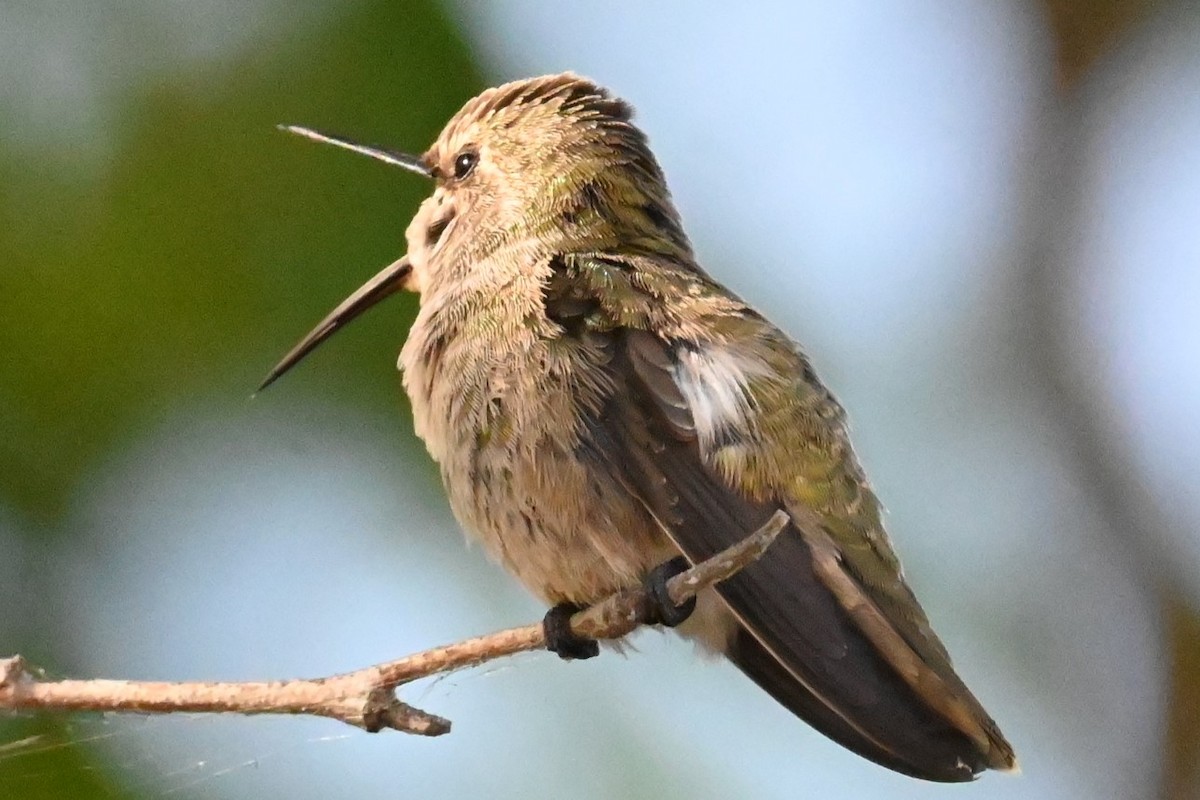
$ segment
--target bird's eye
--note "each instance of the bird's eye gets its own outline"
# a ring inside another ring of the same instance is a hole
[[[478,161],[478,154],[471,151],[466,151],[459,154],[455,160],[454,165],[454,178],[458,180],[465,179],[473,171]]]

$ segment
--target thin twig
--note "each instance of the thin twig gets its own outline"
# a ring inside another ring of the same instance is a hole
[[[256,714],[305,714],[330,717],[371,732],[389,728],[418,735],[435,736],[450,732],[450,721],[405,704],[394,695],[396,687],[418,679],[526,651],[542,649],[546,643],[541,622],[447,645],[348,673],[314,679],[261,682],[155,682],[94,679],[48,681],[38,678],[19,655],[0,660],[0,711],[43,710],[149,713],[198,712]],[[780,510],[750,536],[667,581],[671,600],[680,605],[704,589],[729,578],[759,558],[789,522],[789,516]],[[621,591],[570,617],[570,628],[577,636],[594,639],[619,639],[646,623],[647,593],[639,588]]]

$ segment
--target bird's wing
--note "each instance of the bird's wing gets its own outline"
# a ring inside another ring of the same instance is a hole
[[[561,308],[578,314],[589,335],[606,337],[611,351],[610,379],[614,388],[604,405],[584,420],[581,449],[636,494],[692,562],[708,558],[754,530],[780,507],[794,520],[764,557],[717,588],[743,627],[728,655],[776,698],[836,740],[892,768],[933,780],[967,780],[984,768],[1013,768],[1013,752],[995,725],[959,679],[906,583],[880,521],[878,506],[850,449],[841,409],[815,377],[806,359],[784,335],[700,272],[652,257],[619,257],[593,254],[562,256],[546,293],[548,316]]]

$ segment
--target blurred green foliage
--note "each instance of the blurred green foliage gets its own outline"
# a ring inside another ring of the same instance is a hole
[[[38,158],[0,148],[0,239],[3,321],[0,325],[0,492],[4,502],[47,524],[58,518],[79,475],[101,453],[166,409],[204,394],[249,395],[274,355],[283,351],[334,302],[403,250],[403,226],[427,188],[418,179],[346,154],[323,150],[274,130],[280,122],[302,122],[420,151],[463,100],[479,88],[479,79],[460,39],[432,2],[360,4],[302,36],[125,97],[109,169],[96,180],[62,173],[54,152]],[[369,324],[350,334],[321,369],[295,379],[336,383],[349,403],[396,396],[387,371],[362,369],[362,359],[379,357]],[[412,299],[382,314],[412,313]],[[320,231],[321,250],[310,234]]]
[[[301,26],[231,60],[212,60],[193,72],[142,86],[119,87],[117,125],[94,136],[114,142],[98,170],[77,170],[72,152],[37,152],[0,138],[0,505],[31,523],[24,533],[35,538],[72,535],[64,520],[82,476],[107,453],[176,407],[216,396],[226,403],[245,402],[272,361],[335,302],[403,250],[403,227],[428,187],[412,176],[278,133],[276,123],[300,122],[415,151],[425,148],[447,118],[481,83],[464,44],[436,3],[420,1],[346,4],[327,11],[320,25]],[[71,738],[54,719],[0,721],[0,743],[43,737],[0,756],[0,798],[115,797],[119,792],[102,770],[84,768],[88,750],[53,745]],[[395,358],[395,348],[379,349],[415,308],[411,297],[379,312],[340,340],[336,353],[320,354],[321,368],[299,371],[288,378],[294,396],[337,384],[341,403],[397,405],[395,372],[366,366]],[[53,636],[26,626],[28,638],[0,643],[0,651],[27,653],[54,670]],[[154,11],[148,4],[146,20],[130,19],[143,36],[154,36]],[[25,585],[52,590],[36,578]]]
[[[123,791],[91,758],[90,752],[78,746],[73,737],[59,721],[43,719],[0,723],[0,737],[6,745],[0,752],[0,797],[27,800],[54,800],[97,797],[112,798],[137,796]]]

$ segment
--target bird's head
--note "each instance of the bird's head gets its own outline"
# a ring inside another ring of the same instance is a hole
[[[434,182],[433,194],[423,202],[406,231],[408,253],[380,272],[334,310],[271,371],[260,389],[270,384],[341,327],[380,300],[403,288],[421,292],[470,277],[471,271],[502,262],[488,257],[501,248],[532,248],[533,254],[618,248],[688,253],[688,245],[659,167],[641,130],[632,123],[632,108],[589,80],[566,73],[508,83],[484,92],[463,105],[424,154],[417,156],[357,143],[297,126],[284,126],[284,130],[358,152],[422,175]],[[536,259],[511,259],[512,267]]]

